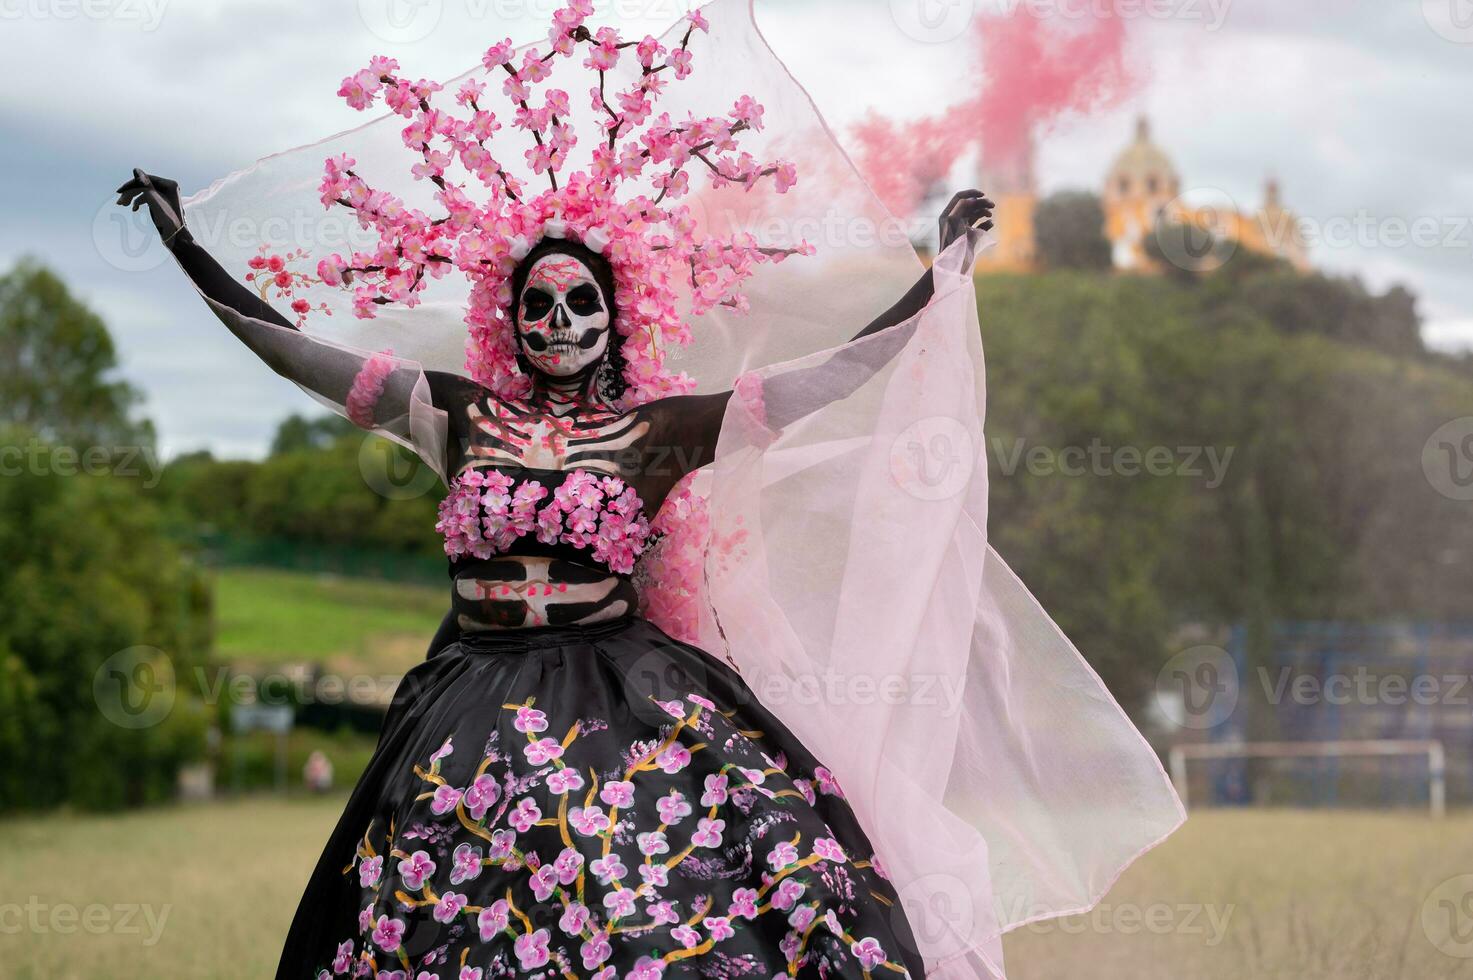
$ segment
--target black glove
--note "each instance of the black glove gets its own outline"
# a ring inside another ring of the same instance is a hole
[[[186,243],[193,240],[184,224],[183,212],[178,193],[178,183],[170,179],[154,176],[135,168],[133,178],[118,188],[118,205],[129,206],[136,212],[142,204],[147,204],[150,216],[165,245],[172,249],[181,236]]]
[[[973,189],[957,192],[943,211],[939,219],[940,233],[940,246],[938,254],[963,235],[972,230],[988,231],[993,228],[992,214],[995,204],[985,196],[982,191]]]

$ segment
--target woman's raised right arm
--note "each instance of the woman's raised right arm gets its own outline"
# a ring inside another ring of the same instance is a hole
[[[161,239],[219,319],[274,372],[342,407],[345,415],[363,428],[383,428],[393,431],[407,424],[408,404],[422,372],[396,366],[390,358],[364,354],[320,341],[302,331],[253,291],[228,273],[196,240],[185,225],[176,182],[134,169],[134,177],[118,189],[118,203],[136,210],[145,204]],[[473,394],[474,384],[467,379],[438,372],[423,372],[429,383],[431,399],[437,408],[450,409]]]

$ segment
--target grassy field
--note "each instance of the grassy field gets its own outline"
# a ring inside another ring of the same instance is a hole
[[[1278,980],[1439,980],[1473,975],[1473,962],[1439,950],[1423,928],[1423,910],[1436,904],[1438,884],[1473,870],[1473,815],[1436,823],[1414,815],[1253,811],[1198,814],[1179,834],[1135,865],[1093,915],[1022,929],[1007,938],[1011,980],[1240,980],[1251,977]],[[163,810],[108,818],[63,816],[4,822],[9,852],[0,872],[0,975],[21,980],[269,977],[301,888],[341,804],[332,800],[258,801]],[[1465,894],[1462,925],[1473,933],[1473,911]]]
[[[265,664],[301,661],[321,662],[332,668],[365,672],[402,671],[420,660],[448,605],[449,587],[442,588],[273,570],[230,568],[216,572],[216,657],[223,661]]]

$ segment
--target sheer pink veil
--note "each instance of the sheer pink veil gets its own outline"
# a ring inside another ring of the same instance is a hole
[[[902,295],[923,269],[905,234],[864,184],[812,103],[763,39],[748,0],[717,0],[704,8],[711,34],[692,43],[696,72],[661,101],[673,115],[722,113],[745,93],[765,105],[764,127],[744,147],[760,158],[784,157],[797,163],[800,183],[786,194],[696,191],[696,210],[714,232],[743,229],[775,247],[811,241],[818,254],[763,267],[746,287],[749,314],[711,313],[693,322],[694,344],[668,353],[704,392],[735,387],[712,464],[667,504],[678,530],[643,567],[655,622],[734,665],[757,695],[829,769],[871,838],[876,860],[895,885],[932,977],[1002,976],[1001,935],[1018,924],[1089,909],[1131,861],[1177,828],[1184,814],[1156,757],[1089,666],[988,543],[982,340],[970,272],[974,241],[960,241],[936,260],[936,298],[909,323],[851,343],[845,341]],[[348,153],[369,182],[429,207],[429,192],[409,179],[397,118],[387,117],[233,173],[186,202],[186,218],[197,239],[229,270],[242,272],[260,244],[306,251],[311,259],[371,243],[344,214],[324,212],[317,194],[324,158]],[[369,353],[392,349],[400,369],[465,372],[465,281],[447,276],[413,309],[384,308],[376,320],[354,320],[346,293],[318,286],[304,296],[335,311],[305,328],[322,345]],[[421,379],[382,434],[410,447],[443,475],[445,421]]]

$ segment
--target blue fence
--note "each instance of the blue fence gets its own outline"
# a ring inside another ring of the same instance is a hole
[[[1473,623],[1379,623],[1299,622],[1278,625],[1270,634],[1269,655],[1260,664],[1250,660],[1245,630],[1234,629],[1228,648],[1240,680],[1239,704],[1227,721],[1211,729],[1208,740],[1316,742],[1367,740],[1438,740],[1446,749],[1447,800],[1451,803],[1473,803]],[[1344,757],[1249,760],[1234,758],[1204,761],[1202,776],[1216,805],[1243,805],[1263,802],[1319,806],[1422,806],[1428,799],[1427,757],[1406,756],[1373,760]]]

